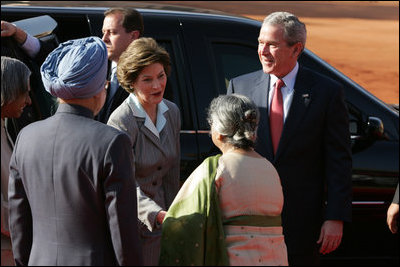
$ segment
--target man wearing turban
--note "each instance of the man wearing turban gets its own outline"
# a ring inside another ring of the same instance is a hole
[[[107,66],[107,48],[99,37],[89,37],[65,42],[48,55],[40,70],[44,85],[47,91],[58,98],[60,103],[55,115],[47,119],[33,123],[22,129],[16,141],[10,164],[9,199],[11,241],[16,265],[138,265],[142,264],[141,247],[138,240],[136,191],[130,138],[126,134],[93,119],[104,104]]]

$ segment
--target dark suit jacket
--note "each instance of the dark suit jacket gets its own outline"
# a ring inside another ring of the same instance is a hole
[[[119,85],[112,99],[110,99],[110,90],[107,90],[107,94],[104,106],[103,107],[95,118],[97,120],[106,124],[110,116],[115,109],[122,104],[122,103],[129,95],[129,94],[124,88]],[[110,82],[111,70],[111,61],[108,61],[108,65],[107,80],[109,80]]]
[[[56,114],[48,119],[30,124],[21,130],[16,142],[10,165],[9,196],[9,205],[10,229],[13,253],[17,265],[141,265],[141,249],[137,226],[137,204],[132,151],[129,136],[109,126],[93,120],[93,112],[80,106],[64,104],[60,104]]]
[[[342,86],[338,83],[326,77],[300,66],[295,83],[293,99],[289,112],[286,119],[277,152],[274,158],[270,135],[268,109],[268,96],[270,76],[261,70],[232,79],[228,88],[228,94],[235,93],[246,95],[254,101],[260,110],[260,120],[256,147],[256,151],[273,163],[280,175],[284,196],[284,205],[282,215],[282,220],[285,239],[288,249],[288,253],[301,254],[316,248],[316,244],[320,231],[322,220],[336,220],[351,221],[351,174],[352,162],[347,110],[345,104]],[[324,197],[325,187],[327,187],[327,206],[324,205]]]

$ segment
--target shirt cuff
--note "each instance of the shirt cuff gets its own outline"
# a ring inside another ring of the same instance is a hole
[[[21,46],[23,50],[27,53],[30,58],[34,58],[38,53],[41,45],[39,40],[29,34],[27,34],[27,36],[26,40],[22,46]]]

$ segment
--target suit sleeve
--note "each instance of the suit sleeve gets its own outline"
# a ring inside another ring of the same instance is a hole
[[[28,265],[32,244],[32,216],[30,207],[26,192],[23,185],[18,169],[18,161],[17,157],[18,151],[18,138],[15,144],[15,148],[10,161],[10,171],[8,192],[9,208],[9,221],[11,241],[13,254],[16,266]]]
[[[392,203],[399,204],[399,183],[398,183],[395,193],[394,197],[393,198]]]
[[[105,167],[106,173],[108,174],[103,184],[105,196],[105,207],[108,219],[112,242],[117,260],[119,265],[124,265],[137,266],[142,264],[142,257],[141,248],[138,231],[137,202],[134,173],[133,158],[133,154],[129,137],[124,134],[119,134],[111,143],[106,156]]]
[[[145,224],[148,229],[152,231],[156,228],[160,228],[160,226],[156,224],[156,217],[159,211],[164,209],[142,191],[139,184],[135,178],[135,183],[137,199],[137,205],[138,217],[141,223]],[[122,114],[118,113],[113,113],[107,123],[108,125],[126,133],[130,138],[132,144],[134,143],[136,138],[138,129],[135,125],[134,121],[130,120],[126,113]],[[134,166],[135,164],[135,159],[133,155],[132,145],[130,144],[130,149],[132,152],[132,160]]]
[[[352,198],[352,186],[351,173],[352,167],[351,144],[350,134],[349,130],[348,113],[344,98],[343,88],[341,86],[332,92],[334,92],[329,104],[327,112],[326,127],[324,139],[326,171],[328,196],[327,201],[326,220],[339,220],[351,222]]]
[[[178,108],[176,108],[176,112],[174,112],[174,117],[171,122],[174,129],[175,134],[174,139],[175,142],[176,156],[174,164],[167,173],[163,179],[163,184],[165,195],[165,202],[168,209],[175,197],[179,189],[180,185],[180,132],[181,126],[180,113]]]

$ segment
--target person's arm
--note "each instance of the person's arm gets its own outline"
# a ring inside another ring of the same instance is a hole
[[[320,253],[325,254],[329,253],[337,249],[341,242],[343,233],[343,225],[344,221],[351,221],[351,214],[352,204],[351,200],[352,192],[352,186],[351,173],[352,165],[350,136],[348,128],[348,114],[344,98],[344,92],[340,84],[335,84],[330,85],[337,88],[332,88],[332,93],[329,97],[330,101],[328,105],[326,120],[326,126],[324,134],[325,145],[325,164],[326,182],[328,190],[326,217],[321,229],[320,236],[317,243],[321,244]]]
[[[142,256],[139,236],[137,210],[137,203],[134,174],[135,170],[132,164],[133,160],[133,154],[129,137],[123,133],[115,137],[110,143],[105,157],[106,175],[103,184],[105,199],[104,203],[105,205],[110,233],[116,260],[120,266],[140,266],[142,263]]]
[[[139,185],[136,180],[136,184],[138,204],[137,208],[138,210],[138,217],[141,222],[147,226],[148,230],[152,232],[157,229],[160,229],[166,212],[164,211],[162,207],[158,205],[155,201],[146,195],[141,189]]]
[[[39,52],[41,47],[41,45],[40,41],[36,38],[28,34],[24,31],[13,24],[5,21],[1,21],[1,37],[10,37],[14,38],[21,47],[27,54],[30,58],[35,58]]]
[[[32,215],[29,202],[19,170],[18,158],[19,148],[18,149],[19,138],[17,138],[12,156],[10,162],[10,169],[8,191],[9,213],[9,226],[12,248],[13,255],[16,266],[27,266],[29,261],[33,238],[33,228]]]
[[[174,128],[174,139],[173,137],[174,143],[175,155],[174,162],[169,169],[162,179],[162,186],[163,186],[166,209],[168,209],[175,197],[179,190],[180,186],[180,158],[181,160],[180,153],[180,140],[181,120],[180,111],[176,105],[170,107],[170,111],[167,118],[167,122],[170,127]]]

